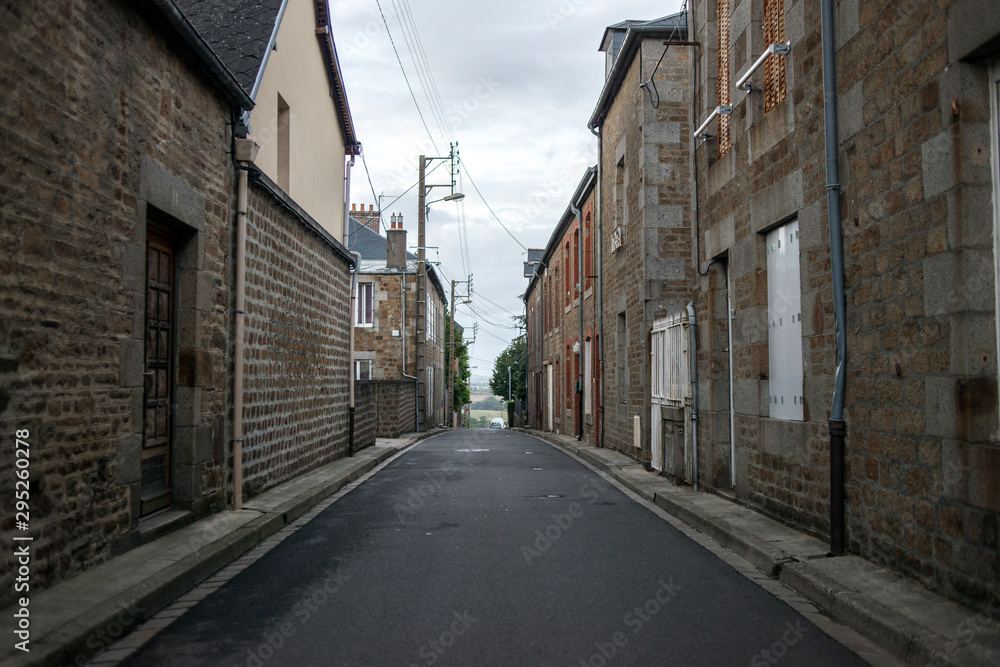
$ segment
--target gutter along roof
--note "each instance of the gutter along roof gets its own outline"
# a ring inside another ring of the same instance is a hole
[[[546,265],[558,246],[563,235],[575,217],[569,204],[551,235],[548,243],[540,260],[540,264]],[[574,205],[579,208],[596,184],[597,166],[587,168],[570,201]],[[535,271],[524,294],[524,300],[527,301],[529,295],[534,288],[541,275],[538,266]]]
[[[387,249],[388,239],[373,231],[354,217],[350,217],[349,235],[347,241],[347,250],[360,253],[362,261],[358,272],[368,275],[388,275],[405,273],[402,269],[386,267],[388,253]],[[427,274],[442,299],[446,299],[446,293],[433,265],[428,261]],[[417,274],[417,256],[407,251],[407,261],[406,274]]]
[[[588,128],[594,128],[602,125],[623,83],[628,70],[643,38],[665,39],[670,38],[682,40],[687,38],[686,12],[677,14],[646,22],[633,22],[627,21],[608,28],[605,32],[605,40],[608,30],[628,26],[626,36],[605,83],[594,111],[588,122]]]
[[[240,106],[245,110],[252,110],[259,83],[267,66],[270,49],[279,29],[288,0],[148,0],[170,20],[174,14],[182,17],[191,34],[186,36],[181,28],[177,28],[217,78],[229,80],[220,82],[228,85],[227,91],[240,97]],[[330,29],[326,0],[314,0],[316,23],[315,33],[324,63],[345,144],[345,154],[356,155],[360,153],[360,144],[354,127],[334,41]],[[217,63],[213,70],[212,60]],[[201,50],[195,47],[201,43]]]

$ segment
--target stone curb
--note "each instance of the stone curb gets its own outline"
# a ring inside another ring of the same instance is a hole
[[[899,613],[867,596],[855,591],[804,563],[792,563],[781,569],[779,580],[808,598],[821,609],[860,632],[863,627],[865,635],[898,658],[905,661],[909,658],[911,640],[921,634],[926,634],[926,630]]]
[[[31,639],[30,652],[4,653],[0,658],[6,667],[44,667],[73,664],[100,648],[90,645],[110,627],[117,624],[126,632],[146,621],[217,571],[234,561],[271,535],[281,530],[314,506],[358,479],[388,459],[419,442],[442,431],[435,430],[412,437],[403,443],[386,447],[373,455],[367,448],[357,453],[358,461],[334,479],[310,489],[228,533],[190,555],[172,564],[136,585],[99,603],[49,635]],[[139,612],[126,614],[126,609]]]

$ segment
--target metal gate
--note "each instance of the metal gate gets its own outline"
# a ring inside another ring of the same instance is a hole
[[[655,470],[685,476],[686,460],[676,461],[676,447],[668,445],[667,440],[674,441],[676,420],[665,421],[664,416],[665,408],[674,408],[670,412],[679,411],[682,415],[685,402],[690,396],[688,350],[688,320],[686,312],[674,316],[655,320],[651,335],[651,412],[650,416],[651,442],[651,465]],[[671,431],[665,433],[665,426]]]

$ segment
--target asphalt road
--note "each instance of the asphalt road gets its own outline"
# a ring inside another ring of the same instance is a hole
[[[420,443],[322,513],[165,629],[126,662],[128,666],[207,665],[214,667],[280,665],[564,665],[571,667],[615,665],[860,665],[864,663],[793,610],[569,456],[541,441],[510,430],[451,431]]]

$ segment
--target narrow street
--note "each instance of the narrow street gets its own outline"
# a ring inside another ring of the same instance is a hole
[[[852,665],[865,663],[789,607],[583,465],[546,443],[509,429],[450,432],[419,443],[328,508],[159,633],[127,661],[126,665],[565,665],[569,666],[634,665]]]

